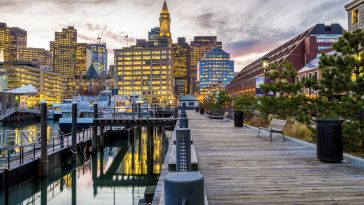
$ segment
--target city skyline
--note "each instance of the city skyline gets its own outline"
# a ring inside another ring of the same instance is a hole
[[[254,1],[239,1],[229,0],[227,5],[218,1],[207,4],[202,1],[197,2],[190,1],[167,1],[172,20],[171,26],[173,41],[176,42],[178,37],[185,37],[190,42],[194,36],[209,35],[216,35],[219,41],[224,42],[224,49],[231,53],[232,60],[236,60],[235,71],[239,71],[248,64],[283,42],[297,34],[304,28],[310,27],[317,23],[339,23],[345,28],[347,27],[346,14],[345,10],[336,4],[346,5],[349,1],[336,0],[308,1],[301,0],[292,2],[288,0],[280,1],[271,0],[267,1],[258,0]],[[109,52],[109,62],[113,62],[113,55],[112,50],[134,44],[136,39],[147,38],[148,30],[158,25],[158,16],[163,0],[154,1],[138,0],[132,2],[123,0],[100,0],[55,1],[34,0],[26,1],[22,0],[10,1],[0,0],[2,17],[2,21],[6,22],[9,26],[22,28],[28,31],[28,46],[49,49],[49,41],[54,38],[54,32],[70,25],[77,29],[79,42],[93,43],[97,41],[97,37],[102,31],[105,25],[107,25],[102,41],[106,41]],[[129,35],[128,43],[123,36]],[[239,22],[233,25],[228,21]],[[47,7],[47,13],[43,9]],[[17,12],[13,12],[16,7]]]

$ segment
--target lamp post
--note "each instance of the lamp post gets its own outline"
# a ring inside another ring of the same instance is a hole
[[[264,72],[264,84],[267,83],[266,74],[268,71],[269,62],[269,58],[268,56],[264,56],[261,60],[262,61],[262,65]],[[268,93],[264,93],[265,97],[267,94]]]

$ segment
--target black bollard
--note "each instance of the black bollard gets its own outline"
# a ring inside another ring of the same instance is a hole
[[[42,101],[41,104],[41,145],[41,175],[44,176],[48,175],[48,164],[47,145],[47,103],[44,101]]]
[[[77,102],[74,101],[72,104],[72,127],[71,131],[72,139],[72,145],[71,149],[72,153],[72,158],[73,162],[75,162],[77,157]]]
[[[104,134],[104,130],[105,130],[103,126],[101,126],[100,129],[100,141],[99,139],[100,145],[99,144],[100,148],[101,151],[104,147],[104,140],[105,142],[104,136],[105,138]]]
[[[95,153],[97,152],[97,126],[95,122],[95,121],[97,117],[98,108],[98,104],[96,103],[94,103],[94,117],[92,129],[92,152]]]
[[[176,131],[176,171],[179,172],[187,172],[191,171],[191,130],[186,128],[177,128]]]

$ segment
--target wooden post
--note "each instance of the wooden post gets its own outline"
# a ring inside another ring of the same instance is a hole
[[[71,190],[72,194],[71,194],[72,196],[71,197],[72,205],[76,205],[77,203],[76,187],[76,183],[77,183],[76,181],[77,177],[76,179],[77,175],[76,177],[77,171],[76,173],[76,168],[74,168],[71,173],[72,177],[71,175],[72,181],[72,192]]]
[[[47,103],[44,101],[42,101],[41,104],[41,132],[40,130],[41,138],[41,175],[45,176],[48,175],[48,164],[47,145]]]
[[[95,153],[97,152],[97,126],[95,122],[97,118],[98,106],[98,104],[96,103],[94,103],[94,120],[92,130],[92,152]]]
[[[101,126],[100,129],[100,144],[99,147],[100,145],[100,149],[101,151],[104,147],[104,126]]]
[[[73,162],[75,162],[77,157],[77,102],[74,101],[72,104],[72,127],[71,131],[72,137],[72,145],[71,149],[72,153],[72,158]]]

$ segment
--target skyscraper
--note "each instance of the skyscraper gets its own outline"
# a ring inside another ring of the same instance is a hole
[[[177,96],[186,95],[190,94],[190,81],[191,65],[190,67],[191,59],[190,61],[191,56],[191,52],[189,44],[187,43],[185,38],[178,38],[178,43],[172,45],[173,51],[173,66],[172,64],[173,71],[173,75],[175,79],[175,88]]]
[[[160,19],[159,17],[160,25],[160,37],[159,42],[161,46],[171,46],[172,44],[172,40],[170,28],[171,19],[170,16],[166,2],[165,0],[163,6],[163,7],[160,13]]]
[[[217,41],[217,37],[215,36],[196,36],[193,41],[190,42],[191,48],[191,86],[192,94],[197,95],[199,91],[198,92],[199,87],[198,83],[197,72],[198,61],[201,60],[201,59],[206,52],[214,48],[218,48],[222,49],[222,43]]]
[[[104,72],[106,74],[108,66],[108,60],[107,62],[108,55],[108,51],[106,45],[106,43],[99,43],[95,44],[90,44],[92,53],[92,64],[98,73]]]
[[[7,27],[7,23],[0,23],[0,50],[2,50],[4,54],[4,61],[9,62],[13,62],[18,60],[19,58],[19,53],[20,49],[28,47],[27,46],[27,33],[25,30],[15,27]]]
[[[199,88],[201,94],[206,94],[211,93],[209,94],[217,93],[217,91],[220,91],[233,80],[234,76],[234,61],[230,60],[230,55],[226,52],[219,48],[214,48],[204,54],[203,58],[199,62]]]
[[[10,57],[10,61],[14,62],[18,60],[19,60],[19,53],[20,49],[27,48],[27,31],[17,27],[12,27],[11,29],[10,27],[11,35],[11,40]]]
[[[154,46],[157,46],[158,44],[158,42],[160,34],[160,29],[159,27],[155,27],[151,29],[152,30],[148,32],[148,40],[149,42],[153,42]]]
[[[170,18],[166,3],[165,1],[160,16],[160,23],[161,27],[159,36],[156,43],[152,41],[141,40],[137,40],[137,45],[114,50],[114,62],[118,75],[118,79],[119,94],[124,95],[137,95],[141,97],[149,103],[166,105],[167,104],[173,104],[175,101],[174,82],[172,66],[172,59],[173,53],[172,46],[172,42],[170,30]],[[155,36],[156,30],[154,30],[154,34],[147,36],[153,39],[152,36]]]
[[[77,44],[76,55],[76,68],[75,66],[76,71],[74,76],[77,78],[82,78],[84,74],[85,75],[87,70],[88,70],[91,65],[92,60],[91,59],[91,47],[89,44],[83,43],[79,43]]]
[[[70,26],[67,28],[63,28],[61,32],[55,32],[55,41],[51,41],[50,45],[53,56],[53,67],[54,71],[62,74],[68,78],[75,78],[78,74],[76,68],[76,62],[77,40],[77,31],[74,27]]]
[[[52,67],[52,57],[51,52],[42,48],[24,48],[19,50],[19,61],[28,62],[35,64],[41,65],[49,67]]]

